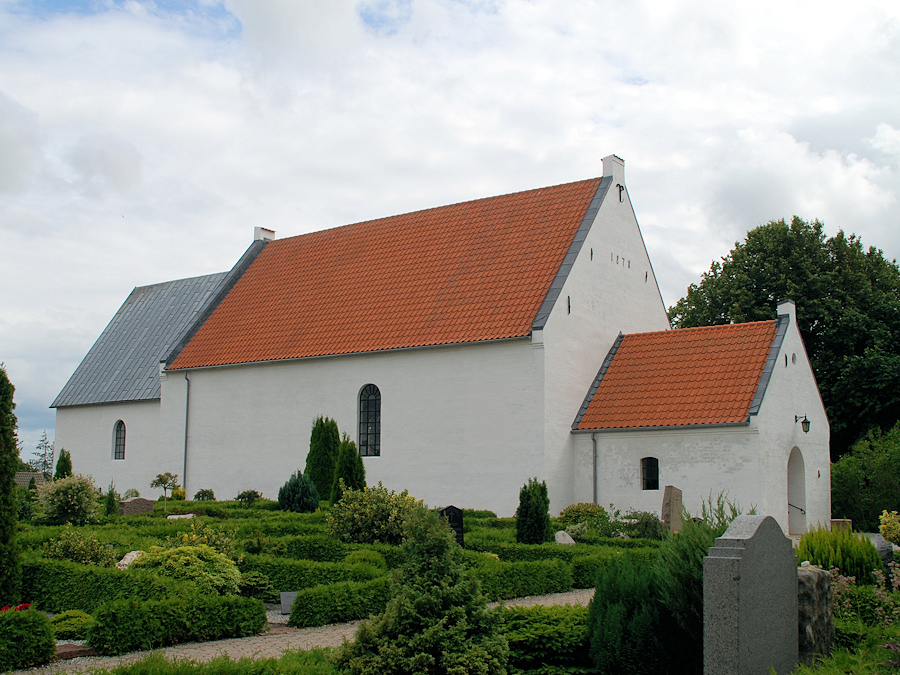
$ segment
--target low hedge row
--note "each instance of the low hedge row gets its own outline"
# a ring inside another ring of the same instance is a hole
[[[246,555],[239,564],[240,573],[255,572],[265,575],[271,582],[277,591],[297,591],[315,586],[347,581],[360,582],[367,581],[384,575],[384,570],[371,565],[361,564],[350,564],[331,562],[319,562],[258,555]]]
[[[10,670],[24,668],[49,662],[56,654],[55,637],[48,618],[44,613],[32,609],[10,610],[0,611],[0,671],[5,672]]]
[[[538,606],[499,608],[501,620],[500,631],[507,639],[510,651],[509,662],[511,669],[529,669],[553,667],[590,667],[589,642],[587,635],[587,607],[571,606]]]
[[[22,597],[28,598],[31,603],[42,610],[56,613],[75,608],[92,614],[98,606],[111,601],[123,599],[156,600],[194,595],[196,591],[193,584],[160,576],[148,570],[107,568],[80,564],[68,561],[33,558],[22,562]]]
[[[609,548],[604,551],[587,556],[577,557],[571,563],[573,582],[573,587],[577,589],[591,588],[595,587],[597,573],[607,562],[611,557],[624,554],[624,549]],[[657,556],[659,551],[658,547],[646,547],[644,548],[632,548],[628,550],[633,560],[644,561],[653,561]]]
[[[387,575],[365,582],[341,582],[328,585],[321,585],[299,591],[296,599],[291,608],[288,625],[296,627],[306,627],[319,626],[361,619],[383,611],[390,597],[390,579]]]
[[[101,654],[118,654],[131,651],[154,649],[179,643],[251,636],[263,631],[267,624],[265,608],[262,602],[256,599],[229,596],[217,597],[194,596],[186,598],[142,601],[127,600],[111,602],[99,608],[93,615],[94,622],[88,631],[88,644]]]
[[[508,562],[487,560],[469,569],[469,573],[479,581],[484,595],[490,601],[571,591],[573,578],[570,566],[564,560],[549,560],[514,562]]]

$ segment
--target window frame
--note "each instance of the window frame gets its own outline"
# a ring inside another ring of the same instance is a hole
[[[361,457],[375,457],[380,456],[381,416],[381,396],[380,389],[372,383],[368,383],[361,388],[358,397],[358,450]]]
[[[642,458],[640,466],[641,480],[641,489],[645,491],[659,491],[660,487],[659,468],[659,461],[657,457],[648,456]]]
[[[113,461],[122,461],[125,459],[126,447],[126,426],[123,420],[119,419],[114,425],[113,434]]]

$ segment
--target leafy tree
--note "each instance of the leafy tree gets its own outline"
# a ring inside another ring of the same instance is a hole
[[[177,489],[179,486],[178,479],[178,475],[170,472],[157,474],[157,475],[150,484],[150,488],[162,488],[164,491],[164,512],[167,512],[167,503],[168,491]]]
[[[27,461],[32,471],[36,471],[42,473],[45,480],[50,481],[53,475],[54,463],[54,444],[48,440],[46,431],[44,431],[35,449],[35,458]]]
[[[239,493],[235,498],[235,500],[241,503],[246,508],[252,508],[256,501],[262,499],[262,494],[255,490],[245,490]]]
[[[60,452],[56,466],[56,470],[54,476],[54,480],[67,477],[72,475],[72,465],[70,453],[63,448]]]
[[[308,476],[302,474],[298,469],[279,490],[278,497],[278,502],[280,510],[304,513],[313,512],[318,508],[320,497],[315,485]]]
[[[318,416],[314,423],[311,434],[309,451],[306,460],[304,475],[308,476],[315,485],[319,495],[329,495],[331,491],[339,449],[341,442],[338,427],[335,421],[326,417]]]
[[[536,478],[532,478],[520,489],[520,500],[516,515],[516,542],[527,544],[539,544],[549,540],[551,533],[551,526],[549,512],[549,498],[545,481],[538,482]]]
[[[685,296],[669,309],[669,317],[676,328],[774,319],[777,302],[787,299],[796,300],[798,326],[811,361],[830,421],[832,457],[837,458],[873,427],[890,428],[900,417],[900,268],[895,261],[886,261],[881,250],[871,247],[864,249],[858,236],[841,232],[827,239],[820,221],[807,222],[795,216],[790,223],[775,220],[749,231],[743,244],[738,242],[726,258],[714,262],[698,284],[691,284]]]
[[[382,614],[360,624],[353,642],[346,642],[335,655],[339,669],[355,674],[428,673],[438,674],[475,673],[486,675],[505,673],[509,653],[507,641],[499,632],[499,614],[488,609],[476,581],[464,573],[463,553],[445,522],[435,513],[420,507],[409,518],[404,526],[404,563],[391,585],[391,598]]]
[[[15,404],[13,398],[15,389],[7,376],[5,365],[0,362],[0,605],[14,604],[18,599],[21,582],[21,573],[20,550],[16,537],[19,503],[15,480],[15,473],[18,465],[17,426],[17,419],[14,413]]]
[[[330,493],[330,500],[334,505],[340,500],[345,489],[360,490],[366,486],[364,466],[356,445],[345,432],[339,447],[337,461]]]
[[[879,526],[879,517],[883,511],[900,511],[900,422],[887,432],[874,431],[858,442],[831,467],[832,491],[832,511],[835,517],[851,519],[855,529],[867,532],[875,532]]]

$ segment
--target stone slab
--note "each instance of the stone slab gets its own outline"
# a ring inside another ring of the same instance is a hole
[[[290,609],[296,598],[298,594],[297,592],[280,592],[281,613],[285,615],[290,613]]]

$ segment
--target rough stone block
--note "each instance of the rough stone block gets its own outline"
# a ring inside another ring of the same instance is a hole
[[[146,498],[138,497],[132,498],[121,500],[119,506],[119,515],[130,515],[148,513],[153,513],[155,502]]]
[[[834,636],[833,605],[830,572],[814,566],[804,565],[797,569],[798,587],[798,639],[799,661],[805,665],[812,665],[817,656],[827,657],[831,652]]]
[[[555,536],[555,540],[557,544],[564,545],[572,545],[576,544],[575,540],[568,533],[564,531],[558,531]]]
[[[679,532],[682,527],[682,514],[683,510],[682,491],[675,486],[667,485],[664,489],[663,501],[661,511],[661,519],[667,526],[670,532]]]

